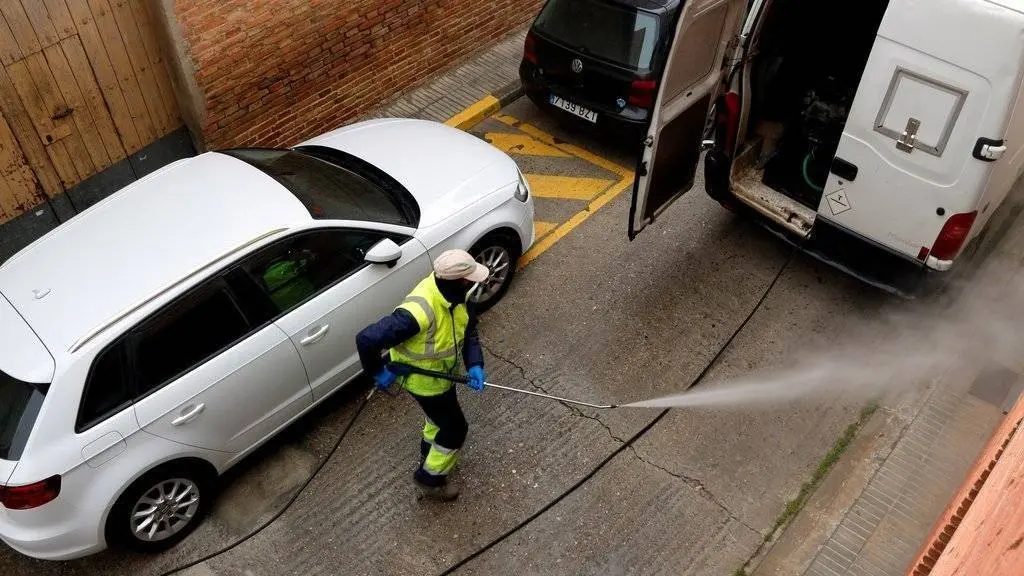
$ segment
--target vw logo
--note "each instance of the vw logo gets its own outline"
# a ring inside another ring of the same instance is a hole
[[[571,69],[574,73],[578,73],[582,72],[583,64],[581,60],[577,58],[574,58],[571,63]]]

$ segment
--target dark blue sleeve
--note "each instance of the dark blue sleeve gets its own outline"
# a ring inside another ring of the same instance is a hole
[[[418,323],[411,313],[403,309],[399,308],[390,315],[365,328],[356,335],[357,350],[364,372],[373,375],[384,365],[383,355],[385,351],[409,339],[420,331]]]
[[[474,304],[467,304],[468,319],[463,346],[463,357],[464,363],[467,368],[477,365],[482,367],[484,363],[483,351],[479,339],[478,331],[477,327],[478,323],[478,316]]]

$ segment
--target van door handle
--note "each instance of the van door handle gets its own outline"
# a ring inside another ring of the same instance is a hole
[[[322,340],[327,334],[329,330],[329,325],[325,324],[311,331],[308,336],[300,340],[300,344],[304,346],[309,346]]]
[[[979,138],[975,145],[972,156],[977,159],[986,162],[994,162],[1002,157],[1005,153],[1007,148],[1003,139],[998,140],[986,138]]]
[[[179,416],[171,421],[172,426],[180,426],[188,423],[196,419],[205,409],[205,404],[202,403],[185,409]]]
[[[847,181],[854,181],[858,174],[858,167],[850,162],[844,160],[836,155],[833,161],[830,172],[838,177]]]

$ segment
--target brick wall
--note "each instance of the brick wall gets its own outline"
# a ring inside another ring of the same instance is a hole
[[[212,148],[243,145],[285,146],[338,126],[378,104],[532,20],[543,0],[173,0],[173,16],[182,46],[177,47],[188,59],[193,77],[186,80],[197,93],[194,130],[201,146]]]

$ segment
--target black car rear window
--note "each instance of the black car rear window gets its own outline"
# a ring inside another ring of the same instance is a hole
[[[599,0],[549,0],[535,21],[534,28],[542,34],[590,55],[638,70],[650,70],[659,34],[659,18],[656,14]]]
[[[275,179],[301,201],[315,219],[352,220],[367,221],[414,227],[418,226],[419,210],[414,199],[403,187],[383,172],[364,161],[342,152],[321,147],[310,146],[292,150],[262,149],[238,149],[221,151],[251,165]]]
[[[0,371],[0,459],[12,461],[19,460],[29,436],[34,426],[48,387],[42,384],[34,384],[21,381]]]

